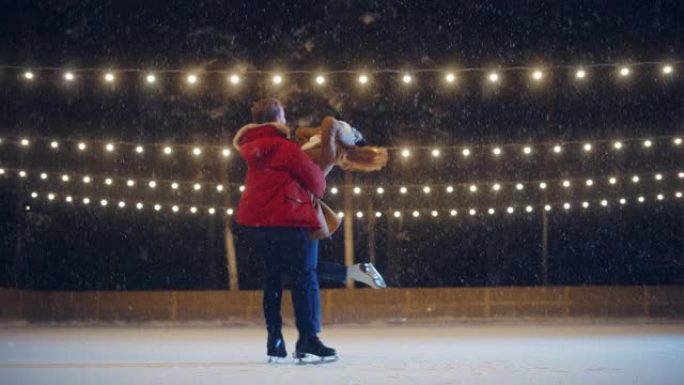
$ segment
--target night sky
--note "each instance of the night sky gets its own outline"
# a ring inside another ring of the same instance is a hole
[[[108,155],[93,140],[172,145],[229,144],[235,130],[249,121],[249,104],[263,96],[281,97],[291,126],[314,124],[327,114],[348,121],[361,130],[372,144],[413,150],[408,160],[392,149],[389,167],[375,174],[353,174],[354,184],[365,188],[354,199],[354,211],[380,210],[384,215],[375,222],[376,263],[391,286],[482,286],[543,284],[542,256],[543,204],[555,205],[548,215],[548,285],[684,284],[684,214],[674,192],[684,190],[682,150],[672,145],[672,136],[684,133],[684,64],[675,64],[673,74],[664,77],[659,64],[633,66],[629,79],[620,79],[616,66],[590,67],[585,82],[573,78],[578,65],[684,61],[684,5],[681,1],[611,2],[600,6],[561,2],[411,2],[377,1],[260,2],[176,1],[160,7],[141,2],[95,1],[3,1],[0,6],[0,138],[0,166],[8,170],[0,179],[0,283],[4,285],[49,290],[227,289],[223,215],[170,213],[170,204],[236,207],[245,164],[234,154],[228,160],[205,153],[197,159],[179,149],[169,158],[150,146],[142,157],[123,147]],[[228,73],[250,71],[437,70],[414,73],[415,83],[403,85],[399,73],[374,74],[370,85],[362,90],[354,81],[358,73],[330,74],[325,88],[315,87],[310,73],[287,74],[281,87],[273,87],[266,74],[247,74],[238,88],[225,81]],[[173,191],[163,184],[156,189],[102,184],[103,176],[222,183],[229,189],[220,196],[210,189]],[[261,287],[260,263],[239,226],[227,220],[235,232],[241,289]],[[501,85],[487,85],[485,71],[458,71],[465,68],[501,69],[516,66],[547,68],[543,82],[534,85],[527,69],[501,71]],[[354,221],[356,260],[368,261],[368,217]],[[321,260],[343,261],[343,231],[321,244]],[[653,147],[644,149],[641,141],[626,142],[623,151],[612,151],[610,143],[596,142],[592,153],[582,153],[581,142],[653,137]],[[538,146],[530,156],[522,155],[521,144],[570,142],[560,157]],[[93,198],[90,206],[45,201],[47,192]],[[13,137],[47,137],[63,143],[58,151],[49,151],[49,141],[34,140],[28,148],[21,148]],[[430,147],[468,145],[473,155],[465,160],[457,148],[445,147],[438,159],[431,158]],[[95,183],[60,182],[59,174],[92,174]],[[591,178],[597,183],[588,189],[578,180],[567,190],[558,185],[563,178]],[[525,182],[527,187],[520,193],[508,184],[497,193],[485,188],[497,182]],[[106,70],[138,69],[143,72],[119,72],[115,83],[107,86],[101,78]],[[459,186],[453,194],[444,193],[445,184],[483,185],[476,195]],[[131,207],[135,201],[158,202],[166,208],[157,213],[149,205],[139,212]],[[150,88],[142,80],[146,71],[158,71],[159,83]],[[453,87],[444,84],[442,69],[456,70],[457,80]],[[328,186],[342,186],[344,176],[338,169],[330,175]],[[64,83],[62,70],[72,69],[78,75],[72,85]],[[183,77],[192,71],[201,77],[197,86],[186,85]],[[342,210],[341,194],[325,197],[334,208]],[[503,157],[493,157],[487,146],[504,145]],[[69,140],[93,143],[81,154]],[[626,176],[616,187],[605,182],[612,175]],[[122,211],[113,206],[120,198],[131,203]],[[550,187],[543,191],[532,185],[546,179]],[[36,76],[31,82],[22,77],[29,68]],[[508,204],[518,207],[514,215],[504,214]],[[97,204],[102,197],[112,201],[106,209]],[[531,214],[520,212],[527,203],[536,208]],[[643,175],[639,184],[628,182],[634,174]],[[381,198],[373,191],[380,185],[387,191]],[[30,174],[25,180],[16,176],[21,168]],[[663,172],[664,180],[655,183],[654,172]],[[451,208],[460,208],[456,219],[447,214]],[[468,216],[468,207],[478,207],[478,215]],[[429,195],[420,191],[426,184],[434,187]],[[584,199],[593,202],[587,210],[579,206]],[[559,204],[574,202],[567,214]],[[41,171],[51,174],[49,180],[39,180]],[[409,187],[407,195],[399,194],[401,184]],[[402,210],[401,220],[391,217],[395,210]],[[609,199],[609,207],[600,207],[598,200]],[[440,210],[439,218],[429,217],[432,209]],[[485,214],[488,207],[497,207],[495,215]],[[419,219],[410,215],[414,209],[422,210]],[[87,67],[102,71],[78,72]],[[668,197],[656,202],[657,193]]]

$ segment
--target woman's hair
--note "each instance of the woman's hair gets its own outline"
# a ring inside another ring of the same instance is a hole
[[[252,118],[254,123],[264,123],[271,122],[275,121],[282,108],[282,106],[278,99],[274,98],[266,98],[260,100],[256,102],[252,105],[251,110]]]
[[[346,170],[370,172],[382,169],[388,163],[388,153],[386,148],[370,146],[351,146],[340,144],[338,141],[340,156],[337,163],[342,169]]]

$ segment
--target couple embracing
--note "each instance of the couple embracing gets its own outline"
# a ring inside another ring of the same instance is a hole
[[[348,124],[330,117],[324,118],[319,127],[297,129],[295,142],[286,123],[284,110],[280,102],[273,97],[256,102],[251,109],[253,122],[240,128],[234,138],[233,143],[247,164],[245,187],[237,212],[237,222],[245,228],[258,256],[262,259],[264,270],[264,287],[263,306],[268,334],[267,353],[271,362],[287,356],[282,330],[281,304],[283,275],[289,275],[297,329],[299,333],[294,355],[300,361],[310,357],[326,360],[336,359],[336,351],[324,345],[317,336],[321,329],[319,279],[345,282],[349,279],[357,280],[375,288],[384,288],[386,283],[370,262],[350,266],[318,261],[318,240],[331,235],[340,223],[333,211],[320,201],[326,189],[325,177],[335,165],[351,170],[373,171],[382,168],[387,163],[387,150],[366,145],[362,136]]]

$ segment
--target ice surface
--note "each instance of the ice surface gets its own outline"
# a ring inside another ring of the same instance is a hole
[[[265,330],[257,327],[219,327],[212,325],[201,327],[157,327],[143,326],[97,327],[8,326],[0,328],[0,385],[22,384],[172,384],[431,384],[656,384],[684,384],[684,324],[564,324],[456,324],[436,326],[377,325],[369,326],[327,327],[321,337],[325,343],[339,350],[340,360],[335,363],[313,366],[296,366],[288,359],[286,364],[267,365],[265,354]],[[287,328],[285,335],[289,352],[294,346],[296,332]]]

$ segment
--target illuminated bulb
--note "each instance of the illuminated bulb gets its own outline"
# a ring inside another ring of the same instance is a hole
[[[582,207],[586,209],[587,208],[589,207],[589,202],[585,201],[582,203]]]
[[[499,77],[498,73],[494,72],[492,72],[488,75],[488,79],[491,83],[495,83],[499,81]]]
[[[607,200],[603,200],[599,203],[603,206],[606,207],[608,205],[608,201]]]
[[[382,195],[384,192],[384,188],[382,187],[378,187],[376,190],[377,194]]]
[[[343,218],[344,216],[344,212],[341,211],[337,213],[338,217]]]
[[[179,211],[179,207],[177,205],[173,205],[171,209],[173,211],[171,212],[177,213]]]
[[[650,140],[646,140],[643,142],[643,146],[647,148],[650,148],[652,145],[652,141]]]
[[[400,193],[402,194],[406,194],[407,192],[407,188],[402,186],[400,189]]]
[[[447,186],[446,188],[446,192],[449,193],[453,193],[454,189],[453,186]]]
[[[142,154],[144,152],[144,148],[141,146],[136,146],[135,151],[137,152],[135,153]]]
[[[622,67],[619,72],[621,76],[625,77],[629,75],[631,71],[630,70],[628,67]]]
[[[586,71],[582,69],[580,69],[576,71],[575,76],[578,79],[584,79],[586,76]]]
[[[678,174],[678,178],[684,178],[684,172],[679,172]]]
[[[193,206],[190,208],[190,212],[194,214],[197,212],[197,208]]]
[[[420,215],[419,211],[413,211],[412,214],[413,217],[418,217]]]
[[[199,191],[201,188],[202,187],[201,184],[197,183],[196,182],[193,186],[193,188],[195,191]]]
[[[225,148],[223,149],[222,150],[222,156],[227,158],[228,157],[232,154],[231,153],[230,149],[226,148]]]
[[[431,212],[431,214],[433,217],[437,217],[438,215],[438,211],[434,210]]]
[[[119,209],[120,208],[124,208],[126,205],[127,204],[123,201],[122,201],[118,202]]]
[[[245,187],[246,186],[243,185],[239,186],[239,190],[240,192],[244,192],[245,191]]]
[[[500,184],[497,183],[493,185],[492,188],[495,191],[499,191],[501,187]]]
[[[401,152],[401,156],[405,158],[408,158],[410,155],[410,151],[407,149],[403,149]]]
[[[473,216],[476,215],[477,211],[474,209],[470,209],[469,211],[469,215]]]
[[[84,197],[86,198],[82,198],[84,199],[82,200],[83,204],[87,205],[90,204],[90,199],[88,197]]]
[[[106,147],[106,151],[111,152],[115,151],[114,150],[114,145],[110,143],[107,143],[105,149]]]
[[[149,187],[152,188],[156,188],[157,184],[156,181],[150,181],[148,184]]]
[[[382,213],[378,211],[375,213],[375,217],[378,218],[382,217]]]
[[[112,185],[113,181],[111,178],[106,178],[105,180],[105,184],[108,185]]]
[[[584,151],[586,152],[590,152],[592,149],[592,144],[590,143],[585,143],[583,147]]]
[[[525,210],[529,213],[533,211],[533,207],[529,205],[527,205]]]
[[[666,65],[662,67],[662,72],[665,74],[671,74],[673,71],[673,67],[670,65]]]
[[[364,215],[363,212],[359,211],[356,213],[356,217],[359,218],[363,218]]]
[[[75,75],[71,72],[66,72],[64,75],[64,79],[67,81],[73,81],[75,79]]]
[[[174,182],[171,184],[171,188],[175,190],[179,188],[179,184],[177,182]]]
[[[395,218],[399,218],[401,215],[402,214],[398,211],[395,211],[393,214],[393,215]]]
[[[412,82],[412,78],[411,75],[407,74],[406,74],[402,77],[402,81],[406,84],[408,84]]]
[[[155,204],[154,206],[154,210],[156,211],[160,211],[162,207],[161,206],[160,204]]]
[[[357,186],[358,187],[354,187],[353,189],[353,193],[357,195],[361,193],[361,188]]]
[[[673,141],[674,145],[681,145],[682,143],[682,138],[676,137],[678,138],[674,138]]]
[[[431,192],[431,188],[429,186],[425,186],[423,187],[423,191],[425,194],[429,194]]]
[[[106,206],[108,205],[108,201],[104,199],[103,198],[100,202],[101,206],[105,207]]]
[[[337,194],[338,192],[338,188],[336,187],[332,187],[331,190],[330,190],[333,195]]]
[[[19,175],[21,178],[25,178],[27,175],[26,171],[22,171],[24,170],[20,171],[19,170]]]
[[[153,74],[148,74],[145,79],[148,84],[152,84],[156,82],[156,76]]]
[[[495,214],[495,209],[493,208],[489,208],[488,210],[488,214],[492,215]]]
[[[535,70],[532,74],[533,79],[537,81],[538,81],[542,80],[543,76],[543,72],[540,70]]]
[[[638,198],[638,202],[643,203],[645,200],[646,199],[642,196],[639,196]]]
[[[524,189],[524,185],[520,183],[516,184],[516,189],[519,190],[519,191]]]
[[[495,156],[499,156],[500,155],[502,151],[499,147],[495,147],[492,151]]]
[[[105,74],[104,78],[106,82],[111,83],[115,80],[115,75],[111,72],[109,72]]]
[[[563,208],[566,210],[569,210],[571,207],[570,203],[567,203],[567,202],[563,204]]]
[[[129,179],[126,184],[128,185],[126,186],[133,187],[135,185],[135,181],[130,179]]]
[[[528,146],[523,148],[523,153],[526,155],[530,155],[532,152],[532,148]]]
[[[615,184],[617,183],[617,179],[614,177],[610,177],[609,179],[609,183],[614,185]]]
[[[20,144],[25,147],[29,146],[30,142],[29,140],[24,138],[25,139],[21,139]]]
[[[512,207],[508,207],[507,209],[507,213],[509,214],[513,214],[514,212],[514,208]]]
[[[38,193],[36,192],[32,192],[31,195],[32,198],[36,198],[38,197]]]
[[[567,188],[571,186],[571,182],[569,180],[565,180],[562,182],[562,186],[565,188]]]
[[[458,215],[458,211],[454,209],[450,210],[450,215],[452,216],[456,216]]]
[[[201,155],[202,151],[201,148],[196,147],[192,149],[194,150],[192,151],[193,155],[197,156]]]
[[[369,80],[368,76],[364,74],[363,74],[358,77],[359,84],[367,84]]]
[[[233,74],[229,76],[229,82],[234,85],[235,85],[239,84],[241,80],[239,75],[235,74]]]
[[[562,152],[562,147],[559,145],[555,145],[553,148],[554,153],[558,154]]]
[[[658,199],[656,200],[662,200],[664,199],[664,195],[662,194],[658,194],[656,198]]]
[[[468,148],[466,148],[462,150],[462,153],[464,157],[466,157],[470,156],[471,152]]]
[[[656,174],[655,176],[655,180],[657,181],[661,181],[663,178],[662,174]]]
[[[587,181],[586,179],[586,185],[588,186],[592,186],[594,183],[592,179],[588,179]]]
[[[675,198],[681,198],[682,196],[682,192],[676,192],[675,196],[677,197]]]
[[[224,190],[224,186],[220,184],[216,186],[216,190],[219,192],[222,192]]]
[[[213,208],[209,208],[208,211],[208,212],[210,215],[214,215],[216,210],[214,209],[216,208],[211,207]]]
[[[232,208],[231,209],[227,209],[226,211],[227,215],[233,215],[234,211]]]
[[[163,150],[164,154],[168,155],[172,153],[172,148],[167,146],[166,148],[165,146]]]
[[[470,185],[469,188],[470,192],[474,193],[475,192],[477,191],[477,186],[475,185]]]
[[[456,78],[454,74],[452,73],[448,73],[445,75],[445,79],[448,83],[452,83],[454,82]]]
[[[193,74],[189,74],[186,79],[187,83],[193,85],[197,83],[198,79],[197,75]]]
[[[34,78],[34,74],[30,71],[26,71],[24,74],[24,78],[28,80],[33,80]]]
[[[618,150],[622,148],[623,146],[622,142],[618,141],[616,141],[615,143],[614,141],[613,147]]]
[[[50,148],[57,149],[59,147],[59,143],[56,141],[52,141],[50,146],[52,147]]]
[[[640,179],[639,176],[636,175],[632,177],[632,182],[634,183],[638,183]]]
[[[139,211],[140,210],[145,206],[140,202],[139,201],[136,205],[136,207]]]
[[[619,202],[621,205],[625,205],[626,203],[627,202],[625,198],[621,198],[619,201]]]
[[[272,79],[272,82],[277,85],[281,84],[283,80],[282,76],[278,75],[274,75]]]
[[[5,174],[5,170],[4,168],[0,168],[0,175],[4,175]]]
[[[439,157],[440,155],[440,150],[438,149],[433,149],[432,152],[432,156],[435,157]]]
[[[48,177],[49,176],[45,173],[41,173],[40,176],[40,177],[42,180],[46,180]]]
[[[83,183],[88,184],[91,182],[91,177],[87,176],[84,176],[83,179]]]
[[[544,210],[548,212],[549,210],[550,212],[552,208],[551,206],[547,204],[547,205],[544,206]]]
[[[77,146],[77,147],[80,151],[84,151],[87,147],[85,143],[83,142],[79,142]]]

